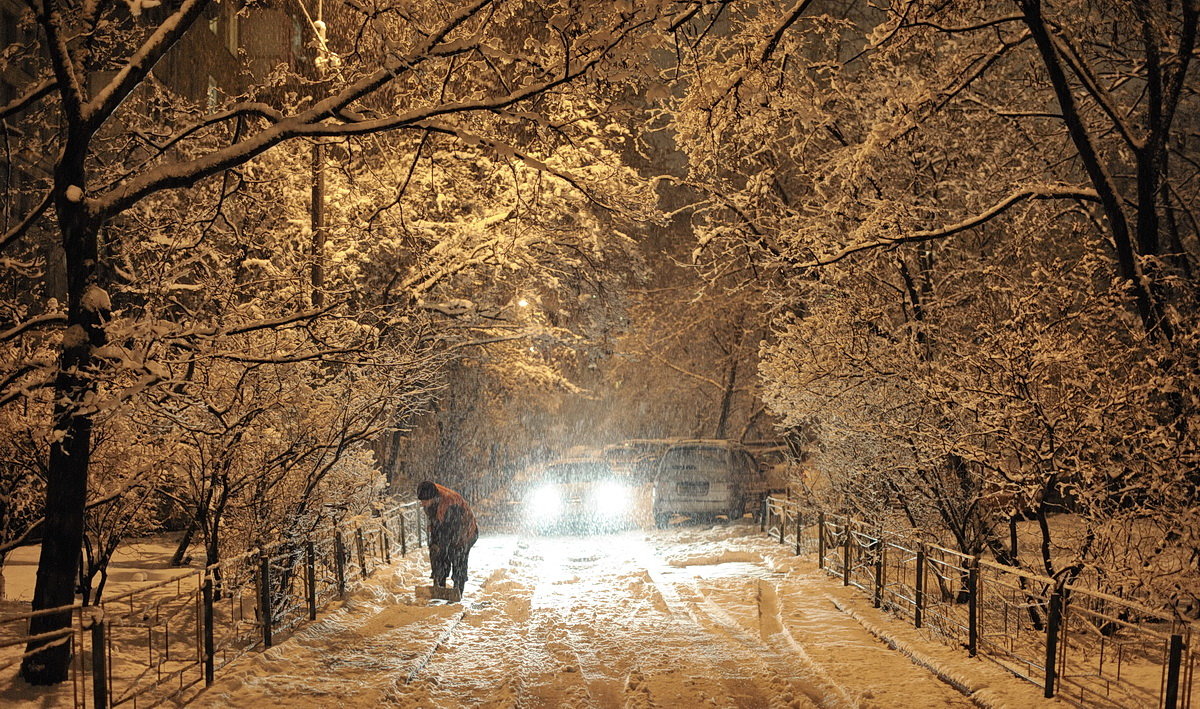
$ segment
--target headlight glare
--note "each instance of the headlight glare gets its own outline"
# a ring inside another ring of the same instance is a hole
[[[614,481],[607,481],[596,484],[592,489],[589,500],[590,506],[596,514],[604,516],[615,516],[627,512],[630,506],[630,491],[626,486]]]
[[[528,515],[534,518],[545,520],[556,518],[561,513],[562,501],[559,491],[554,486],[545,486],[536,489],[531,494],[528,501]]]

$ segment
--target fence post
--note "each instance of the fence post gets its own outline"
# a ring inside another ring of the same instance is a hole
[[[405,515],[403,511],[399,514],[400,532],[400,536],[401,556],[407,556],[407,540],[405,520]]]
[[[818,568],[824,570],[824,558],[826,553],[825,522],[825,511],[819,511],[817,524],[818,528]]]
[[[211,573],[206,568],[202,585],[203,615],[204,672],[206,686],[210,686],[214,682],[215,664],[214,601],[214,587]]]
[[[361,527],[356,527],[355,531],[356,541],[356,548],[360,571],[360,578],[366,578],[369,574],[365,554],[365,546],[364,539]]]
[[[313,540],[309,539],[305,542],[306,565],[307,574],[306,581],[306,592],[309,616],[309,620],[316,620],[317,616],[315,553],[315,546]]]
[[[381,523],[381,527],[379,532],[380,536],[380,542],[382,550],[384,563],[390,565],[391,561],[390,548],[390,542],[386,524],[386,519]]]
[[[1164,709],[1176,709],[1178,702],[1179,688],[1184,642],[1182,634],[1172,634],[1170,638],[1166,684],[1164,691]]]
[[[108,666],[107,643],[107,623],[102,609],[96,609],[91,630],[92,650],[93,699],[96,709],[105,709],[109,706],[108,699]]]
[[[778,541],[782,546],[785,542],[787,510],[783,501],[780,501],[779,505],[778,524]]]
[[[272,647],[273,615],[270,584],[270,560],[268,555],[262,554],[260,558],[260,608],[262,624],[262,635],[264,647],[268,648]]]
[[[978,635],[979,577],[979,558],[973,556],[968,562],[968,572],[967,577],[968,589],[968,650],[969,656],[973,657],[977,656],[978,642]]]
[[[1044,697],[1051,698],[1055,695],[1055,690],[1057,666],[1057,645],[1062,612],[1062,595],[1061,588],[1056,588],[1052,591],[1049,601],[1047,624]]]
[[[876,541],[876,550],[874,566],[874,588],[873,607],[880,608],[882,604],[884,585],[884,577],[886,546],[883,540],[882,532],[880,532],[879,537]]]
[[[796,508],[795,518],[796,522],[795,529],[795,555],[800,556],[802,549],[802,532],[803,528],[802,517],[799,505],[797,505]]]
[[[925,601],[925,577],[926,555],[925,549],[923,543],[918,542],[918,547],[916,555],[916,571],[914,601],[914,628],[921,628],[923,623],[923,613]]]
[[[764,497],[761,513],[759,517],[760,521],[760,533],[765,533],[769,525],[770,503],[770,495]]]
[[[344,597],[346,588],[345,573],[345,548],[341,530],[339,527],[335,532],[334,540],[335,574],[339,598]]]
[[[851,540],[852,536],[851,527],[851,521],[847,518],[843,526],[844,537],[843,544],[843,585],[846,586],[850,585],[851,577],[851,559],[852,555],[851,546]]]

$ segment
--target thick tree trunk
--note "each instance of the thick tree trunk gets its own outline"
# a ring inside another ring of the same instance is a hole
[[[108,311],[107,295],[96,286],[99,224],[90,218],[79,187],[85,183],[81,156],[60,166],[56,175],[58,195],[56,207],[63,238],[68,280],[68,323],[54,387],[54,435],[50,450],[46,489],[45,521],[42,530],[42,543],[32,607],[35,611],[73,605],[82,544],[93,426],[92,404],[96,390],[94,349],[105,344],[104,322]],[[66,641],[30,640],[20,674],[30,685],[54,684],[68,680],[72,649],[68,634]],[[30,636],[62,630],[71,626],[71,610],[33,617],[30,624]],[[82,156],[85,152],[69,139],[65,154]]]
[[[81,347],[69,348],[64,352],[62,370],[56,383],[56,431],[61,437],[51,445],[46,492],[46,513],[32,608],[38,610],[70,606],[75,600],[76,581],[82,545],[84,512],[91,447],[92,420],[90,414],[79,414],[83,393],[89,389],[84,377],[71,373],[74,366],[82,370],[91,356],[79,351],[91,349],[86,343]],[[72,649],[70,641],[49,645],[44,641],[31,640],[25,651],[36,653],[25,657],[20,673],[28,683],[38,685],[67,681]],[[70,609],[55,613],[36,616],[30,622],[30,636],[68,628],[72,622]]]

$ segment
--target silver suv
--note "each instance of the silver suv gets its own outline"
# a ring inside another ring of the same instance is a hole
[[[659,460],[655,478],[653,510],[656,526],[666,527],[672,516],[676,514],[702,521],[724,515],[731,521],[744,517],[748,503],[758,504],[766,491],[767,483],[754,457],[738,442],[726,440],[690,440],[674,443]]]

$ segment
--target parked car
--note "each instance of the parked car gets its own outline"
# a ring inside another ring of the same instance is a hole
[[[662,439],[630,439],[605,446],[600,454],[611,463],[617,473],[627,477],[635,484],[652,482],[661,455],[669,448],[674,441]]]
[[[743,518],[749,504],[759,505],[767,491],[767,481],[751,453],[738,442],[726,440],[689,440],[678,442],[668,448],[659,461],[654,483],[653,516],[657,527],[666,527],[673,515],[680,515],[699,520],[711,520],[723,515],[731,521]]]
[[[601,458],[587,457],[562,459],[546,465],[530,488],[525,500],[525,512],[528,525],[537,532],[589,533],[618,530],[629,526],[634,522],[635,506],[635,492],[632,485],[617,474],[609,462]]]

